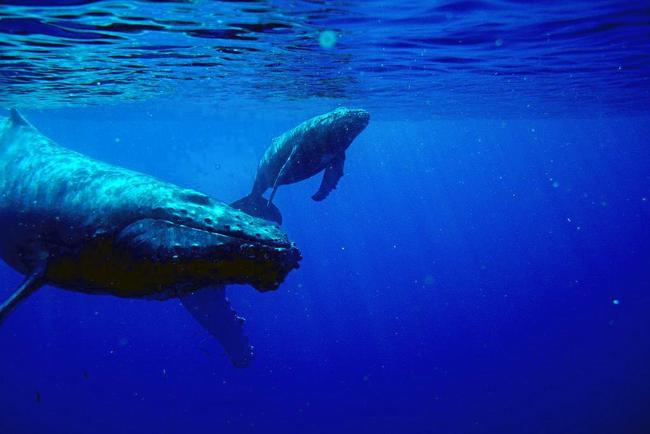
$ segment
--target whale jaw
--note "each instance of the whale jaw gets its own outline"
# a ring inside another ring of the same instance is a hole
[[[109,294],[130,298],[168,299],[205,287],[232,284],[249,284],[261,292],[277,289],[291,270],[298,268],[301,256],[297,248],[289,241],[271,244],[266,240],[253,240],[225,233],[213,232],[167,221],[146,218],[138,220],[124,228],[114,237],[103,238],[82,248],[76,255],[51,258],[46,279],[54,285],[86,293]]]
[[[246,283],[261,291],[273,290],[277,288],[292,269],[297,268],[301,257],[297,248],[287,240],[280,243],[264,239],[247,238],[239,233],[218,232],[185,226],[162,220],[142,219],[123,229],[117,238],[115,247],[118,252],[128,257],[130,263],[137,267],[154,268],[157,274],[164,271],[170,273],[170,278],[177,281],[174,285],[200,287],[217,284]],[[161,279],[158,275],[152,280]]]

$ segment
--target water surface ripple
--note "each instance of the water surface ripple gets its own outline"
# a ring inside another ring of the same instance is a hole
[[[646,112],[650,104],[650,5],[645,1],[494,1],[412,1],[408,2],[315,0],[181,1],[3,0],[0,6],[0,103],[20,107],[99,104],[156,97],[192,99],[213,104],[231,100],[283,102],[318,97],[333,98],[372,106],[427,109],[439,113],[565,113],[595,109],[616,112]]]

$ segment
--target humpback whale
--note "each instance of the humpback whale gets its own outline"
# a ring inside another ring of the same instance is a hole
[[[0,258],[26,277],[18,289],[0,307],[0,324],[19,303],[45,284],[89,294],[108,294],[120,297],[157,299],[162,300],[178,297],[198,322],[218,340],[235,366],[248,366],[252,356],[252,349],[243,333],[243,322],[229,306],[224,293],[224,285],[235,283],[251,285],[261,292],[276,289],[292,269],[297,268],[301,257],[299,251],[279,227],[228,206],[201,193],[160,181],[152,177],[97,161],[61,146],[43,135],[13,109],[9,117],[0,119]]]
[[[231,204],[234,207],[253,215],[282,224],[282,217],[280,211],[272,202],[279,186],[295,183],[309,178],[324,170],[320,188],[311,198],[316,201],[323,201],[337,185],[339,180],[343,175],[343,168],[345,160],[345,152],[352,142],[368,125],[370,116],[367,111],[360,109],[339,108],[328,113],[315,117],[304,122],[273,140],[272,144],[268,147],[259,163],[252,191],[249,195]],[[269,187],[273,189],[268,201],[264,199],[263,195]]]

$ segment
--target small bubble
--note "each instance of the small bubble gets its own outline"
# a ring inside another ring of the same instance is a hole
[[[620,300],[618,299],[613,299],[612,302],[613,305],[618,305],[620,304]]]
[[[558,183],[560,182],[555,181],[554,180],[552,184],[553,188],[558,188],[560,184]]]
[[[497,38],[499,39],[496,39],[494,43],[495,43],[495,46],[499,47],[503,45],[503,40],[501,38]]]
[[[337,33],[331,30],[325,30],[320,33],[319,38],[319,43],[322,48],[329,49],[333,48],[336,45],[338,37]]]

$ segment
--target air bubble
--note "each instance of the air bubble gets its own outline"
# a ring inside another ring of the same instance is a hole
[[[331,30],[325,30],[320,33],[319,38],[319,43],[322,48],[327,49],[331,49],[336,45],[338,37],[337,33]]]

